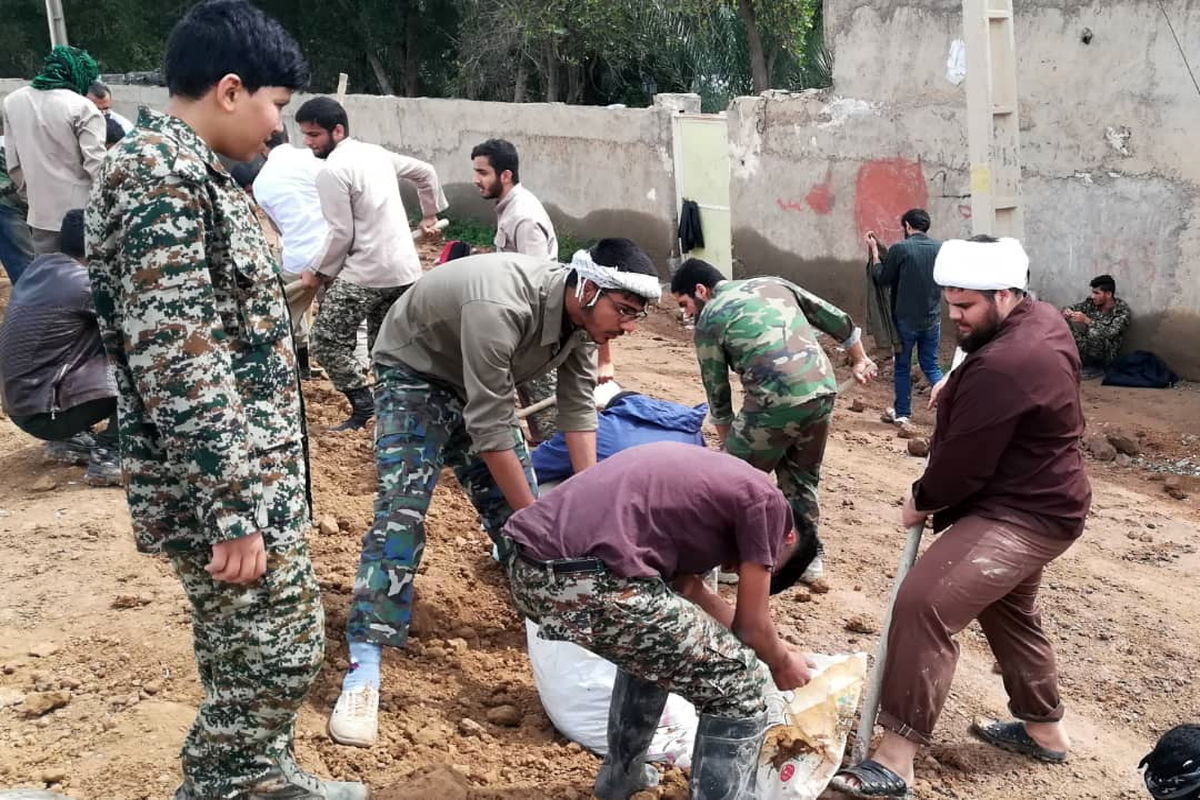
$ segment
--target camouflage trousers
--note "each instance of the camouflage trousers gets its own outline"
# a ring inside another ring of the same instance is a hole
[[[597,560],[597,571],[557,574],[548,565],[533,565],[510,550],[506,565],[516,610],[539,625],[539,636],[547,640],[572,642],[611,662],[628,673],[676,693],[693,703],[699,713],[745,719],[765,712],[766,671],[754,652],[712,616],[668,587],[661,579],[625,579],[614,575]]]
[[[1077,347],[1082,365],[1086,367],[1106,367],[1115,359],[1119,352],[1121,343],[1118,339],[1099,336],[1090,336],[1088,327],[1075,323],[1071,323],[1070,328]]]
[[[387,312],[408,287],[376,288],[361,287],[342,279],[336,279],[329,287],[318,311],[311,333],[311,354],[327,372],[336,389],[345,392],[367,386],[366,376],[355,357],[358,328],[365,319],[368,325],[368,348],[373,347],[379,329]]]
[[[324,613],[319,589],[301,530],[267,529],[263,533],[267,554],[267,571],[258,581],[246,586],[217,582],[203,569],[211,557],[210,549],[170,554],[171,562],[192,605],[195,658],[205,695],[181,753],[184,783],[177,797],[239,800],[280,761],[291,758],[293,727],[297,712],[321,666],[324,653]],[[292,542],[283,546],[273,543],[278,539]]]
[[[768,412],[744,412],[736,417],[726,440],[726,451],[765,472],[774,472],[780,489],[790,504],[798,536],[811,538],[820,550],[818,530],[820,516],[818,494],[820,474],[835,398],[830,396],[815,399],[798,407],[774,409]]]
[[[425,517],[443,466],[451,466],[492,540],[501,546],[500,531],[512,511],[483,460],[470,452],[471,443],[462,418],[463,402],[453,390],[405,368],[376,363],[375,401],[376,405],[375,449],[378,472],[378,486],[372,526],[365,534],[347,627],[349,641],[368,641],[400,648],[405,642],[411,620],[413,584],[425,547]],[[536,495],[536,480],[520,429],[512,428],[514,450]]]
[[[526,407],[543,399],[556,396],[557,386],[557,373],[553,371],[533,378],[517,387],[518,398],[522,407]],[[534,443],[539,444],[553,437],[557,430],[557,410],[554,405],[528,416],[526,420]]]

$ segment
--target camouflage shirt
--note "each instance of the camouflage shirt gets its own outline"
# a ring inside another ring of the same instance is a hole
[[[94,183],[85,218],[89,272],[103,339],[118,382],[121,456],[133,526],[141,551],[189,550],[254,533],[268,526],[285,530],[271,542],[283,546],[302,535],[309,513],[301,401],[282,285],[250,202],[205,142],[184,121],[143,108],[138,126],[111,151]]]
[[[1086,326],[1073,324],[1072,329],[1075,334],[1081,357],[1086,362],[1091,363],[1098,362],[1106,365],[1112,362],[1118,355],[1131,318],[1131,312],[1127,303],[1119,298],[1114,298],[1114,305],[1106,311],[1100,311],[1090,297],[1085,300],[1072,306],[1072,310],[1082,312],[1091,319],[1091,324]]]
[[[720,282],[699,314],[695,326],[695,344],[713,424],[728,425],[734,418],[728,372],[731,368],[740,376],[744,393],[743,412],[768,414],[762,421],[768,423],[771,410],[790,409],[822,396],[837,394],[834,370],[816,338],[815,327],[847,345],[853,343],[858,332],[850,316],[822,299],[781,278],[763,277],[746,280]]]

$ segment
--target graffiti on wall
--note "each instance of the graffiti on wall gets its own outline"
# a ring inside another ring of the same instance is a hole
[[[873,229],[885,243],[903,238],[899,221],[904,212],[915,207],[927,208],[929,198],[928,188],[920,162],[897,157],[868,161],[861,166],[857,176],[855,190],[855,223],[860,234]]]

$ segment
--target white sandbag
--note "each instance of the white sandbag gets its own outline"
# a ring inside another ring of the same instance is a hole
[[[852,726],[867,671],[867,658],[865,652],[849,655],[813,656],[819,669],[808,684],[792,692],[767,691],[769,731],[760,755],[758,782],[760,800],[816,800],[826,788],[841,764],[848,733]]]
[[[555,727],[563,735],[601,756],[607,752],[607,720],[616,671],[615,665],[572,643],[545,640],[537,636],[538,626],[526,619],[527,645],[536,687],[543,706]],[[666,762],[684,768],[690,767],[692,748],[699,720],[693,706],[681,697],[671,694],[650,747],[648,760]]]

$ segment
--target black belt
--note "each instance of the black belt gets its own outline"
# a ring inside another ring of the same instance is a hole
[[[600,573],[607,570],[606,564],[595,558],[585,558],[544,560],[538,559],[528,554],[524,547],[514,542],[513,544],[517,557],[526,563],[537,568],[549,570],[556,574]]]

